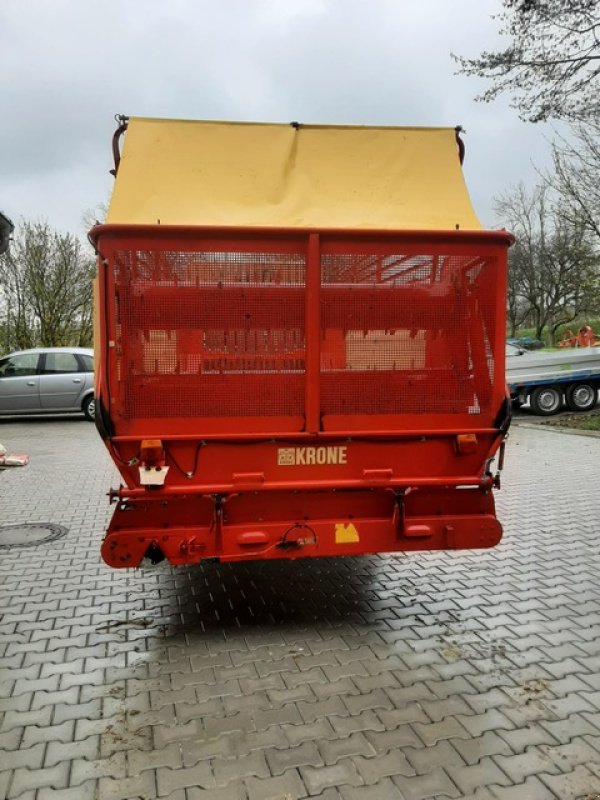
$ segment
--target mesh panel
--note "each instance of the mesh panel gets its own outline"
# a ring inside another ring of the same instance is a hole
[[[114,252],[116,368],[119,391],[114,392],[116,413],[131,419],[149,417],[253,417],[304,416],[306,341],[305,334],[306,260],[303,252],[260,252],[261,244],[253,241],[244,252],[228,252],[224,243],[202,251],[122,249]],[[390,243],[388,252],[347,252],[358,245],[336,242],[321,257],[320,405],[322,415],[488,413],[494,378],[493,338],[496,327],[496,260],[466,255],[434,255],[394,252]],[[302,251],[303,240],[276,246]]]
[[[122,389],[123,417],[170,417],[303,415],[305,348],[304,309],[305,260],[303,255],[245,252],[163,252],[140,250],[115,253],[115,283],[117,294],[117,370]]]
[[[492,264],[471,256],[445,255],[365,254],[323,254],[321,261],[322,274],[321,299],[321,411],[327,414],[481,413],[489,402],[494,371],[491,336],[495,328],[495,290]]]

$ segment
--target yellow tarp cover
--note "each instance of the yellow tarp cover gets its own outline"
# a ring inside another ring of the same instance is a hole
[[[358,229],[475,230],[482,229],[470,202],[458,156],[454,128],[353,127],[301,125],[298,129],[289,124],[264,124],[131,118],[124,140],[122,157],[107,218],[108,223],[181,225],[298,227]]]

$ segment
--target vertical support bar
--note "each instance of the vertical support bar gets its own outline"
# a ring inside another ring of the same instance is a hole
[[[95,358],[94,381],[94,394],[96,401],[95,423],[101,437],[106,440],[109,436],[110,422],[108,385],[107,376],[108,363],[105,357],[107,336],[106,303],[106,283],[108,271],[106,258],[96,248],[97,260],[97,273],[93,283],[93,338]]]
[[[114,403],[117,399],[118,381],[115,356],[116,352],[116,293],[114,267],[114,246],[112,240],[103,247],[101,280],[100,281],[100,325],[102,349],[100,357],[102,361],[103,377],[102,381],[104,385],[102,395],[105,399],[106,408],[110,417],[119,407],[119,403]]]
[[[305,339],[306,343],[305,376],[305,431],[311,433],[318,433],[320,429],[320,342],[321,338],[320,309],[321,280],[320,249],[319,234],[310,233],[308,241],[305,304]]]
[[[503,245],[498,245],[494,254],[496,256],[488,259],[487,268],[495,273],[495,287],[496,295],[494,353],[495,353],[493,399],[498,408],[506,394],[506,381],[505,376],[506,360],[504,356],[506,339],[506,312],[508,281],[508,242]]]

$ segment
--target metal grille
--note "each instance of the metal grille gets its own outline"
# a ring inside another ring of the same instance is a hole
[[[117,296],[117,372],[123,399],[122,415],[127,418],[152,417],[302,416],[304,409],[305,336],[304,313],[305,256],[301,254],[259,252],[230,252],[224,251],[194,252],[140,250],[115,252],[115,284]]]
[[[495,326],[495,289],[492,263],[468,255],[346,254],[322,254],[321,313],[322,336],[321,353],[321,411],[327,414],[481,413],[489,403],[494,372],[492,337]]]

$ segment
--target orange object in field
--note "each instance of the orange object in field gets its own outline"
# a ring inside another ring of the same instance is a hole
[[[577,346],[577,338],[571,330],[567,330],[563,335],[558,343],[558,348],[569,348]]]
[[[577,340],[576,347],[590,347],[595,344],[596,337],[591,326],[587,325],[582,325],[579,330],[577,336]]]
[[[225,560],[291,557],[494,546],[502,534],[494,511],[492,463],[507,431],[509,410],[504,379],[506,252],[512,238],[505,232],[481,231],[467,196],[452,129],[338,128],[131,120],[107,222],[91,231],[99,255],[97,347],[97,424],[125,484],[113,493],[116,509],[101,551],[106,563],[116,567],[137,566],[144,556],[181,565],[215,557]]]

